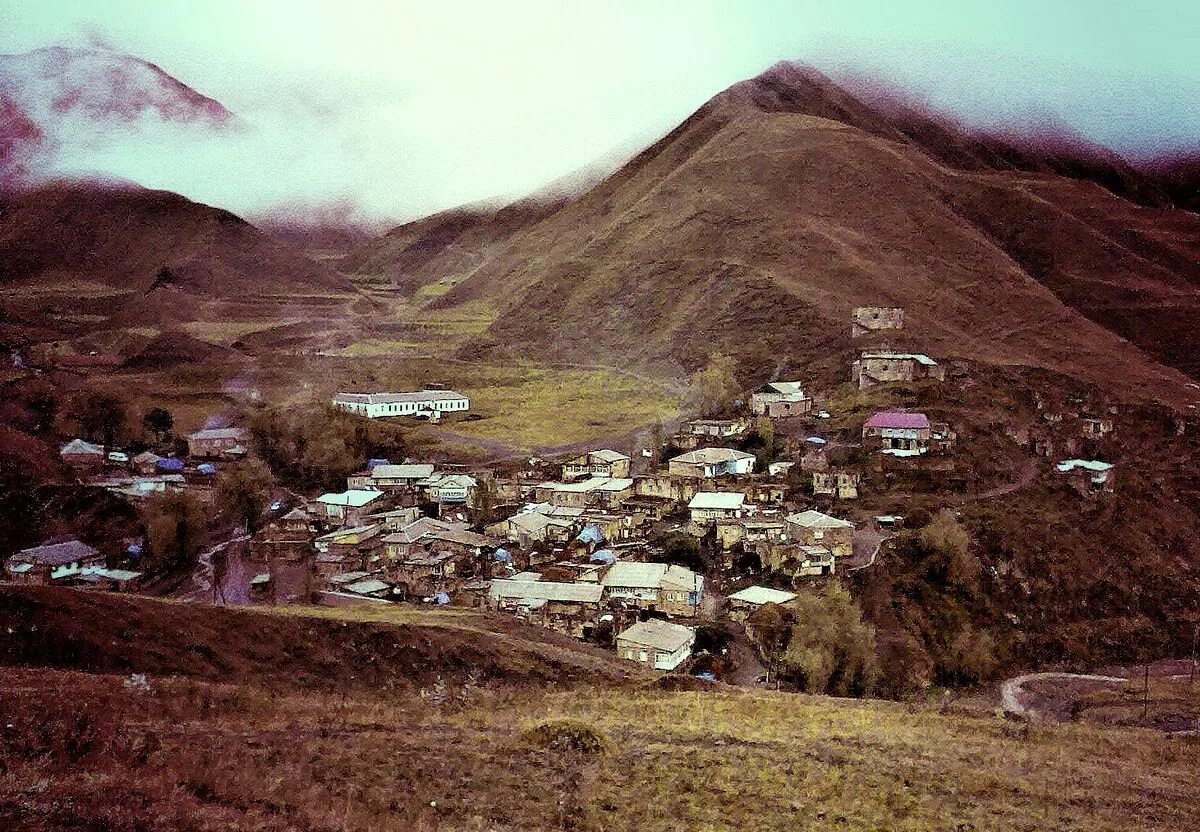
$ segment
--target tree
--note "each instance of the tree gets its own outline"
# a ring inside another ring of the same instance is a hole
[[[113,446],[118,435],[125,429],[127,417],[125,403],[116,395],[101,391],[85,391],[74,397],[67,416],[76,424],[87,439],[100,442],[106,447]]]
[[[48,432],[54,426],[54,419],[58,409],[58,397],[53,387],[45,383],[34,386],[27,394],[25,401],[32,418],[31,429],[33,433],[40,434]]]
[[[875,628],[863,621],[861,611],[848,592],[837,583],[822,593],[804,589],[785,607],[766,605],[752,616],[748,623],[758,634],[761,648],[769,662],[777,666],[780,676],[806,692],[846,696],[863,696],[873,693],[877,674]]]
[[[159,442],[165,441],[170,435],[173,428],[173,417],[169,411],[161,407],[153,407],[145,412],[142,419],[142,424],[146,431],[154,435]]]
[[[661,548],[661,552],[652,554],[651,558],[658,562],[684,566],[698,572],[703,571],[704,566],[700,553],[699,543],[694,536],[680,532],[674,532],[668,534],[656,541],[657,545]]]
[[[935,581],[970,594],[978,593],[982,567],[978,559],[970,550],[970,537],[951,511],[943,508],[917,533],[917,542],[925,557],[929,576]]]
[[[244,525],[249,533],[254,533],[258,528],[261,517],[269,502],[271,492],[275,485],[275,479],[268,467],[260,460],[252,458],[226,468],[218,475],[215,490],[216,501],[224,514]]]
[[[196,497],[185,492],[167,492],[153,496],[147,503],[145,511],[146,534],[152,570],[158,572],[174,572],[189,569],[196,564],[204,543],[206,520],[203,507]]]
[[[702,415],[707,416],[719,415],[730,409],[733,399],[741,392],[736,376],[736,361],[731,357],[722,353],[713,353],[710,357],[707,366],[693,376],[693,389],[697,407]]]
[[[495,499],[493,484],[489,478],[479,478],[472,495],[470,509],[471,522],[476,528],[481,529],[492,522],[492,517]]]

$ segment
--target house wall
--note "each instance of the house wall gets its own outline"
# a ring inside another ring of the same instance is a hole
[[[789,540],[802,545],[824,546],[830,548],[836,557],[847,557],[852,553],[853,547],[854,530],[852,527],[824,529],[813,529],[789,522],[787,530]]]
[[[877,331],[902,329],[904,320],[904,309],[900,307],[858,307],[853,311],[851,333],[853,337],[859,337]]]

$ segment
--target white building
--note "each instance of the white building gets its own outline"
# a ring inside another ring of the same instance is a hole
[[[755,464],[755,455],[729,448],[713,447],[699,449],[670,459],[668,463],[668,472],[671,477],[679,477],[704,479],[728,475],[744,475],[752,472]]]
[[[673,670],[685,661],[691,654],[695,641],[695,629],[665,621],[652,619],[635,624],[616,636],[617,654],[622,658],[642,663],[659,670]]]
[[[337,393],[332,400],[332,405],[336,408],[370,418],[378,418],[398,416],[437,417],[445,413],[466,413],[469,409],[469,398],[452,390],[428,390],[394,393],[379,392],[373,393]]]
[[[600,581],[609,599],[644,608],[655,608],[670,615],[693,616],[700,603],[704,584],[704,577],[685,567],[672,564],[617,561]]]
[[[698,492],[689,503],[689,509],[692,522],[701,525],[709,524],[716,520],[740,517],[743,511],[745,500],[745,494],[733,492]]]
[[[751,409],[754,414],[775,417],[783,417],[807,414],[812,408],[812,399],[806,396],[799,381],[777,381],[767,383],[751,394]]]

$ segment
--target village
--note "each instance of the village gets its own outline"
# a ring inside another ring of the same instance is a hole
[[[485,466],[380,458],[365,459],[340,490],[306,494],[278,488],[263,496],[264,511],[200,557],[190,583],[176,593],[186,600],[225,603],[354,605],[405,604],[482,608],[614,650],[619,657],[665,671],[682,669],[711,676],[712,657],[729,649],[728,640],[705,629],[716,622],[735,639],[754,627],[755,613],[770,604],[786,608],[803,586],[822,585],[874,565],[893,533],[905,525],[904,494],[897,494],[887,511],[859,509],[863,494],[887,495],[889,484],[905,473],[953,476],[959,436],[953,424],[901,406],[877,410],[851,427],[829,428],[839,416],[800,379],[769,381],[723,406],[721,415],[687,419],[646,447],[599,447],[554,458],[534,457]],[[211,504],[220,472],[256,456],[254,437],[244,426],[203,428],[186,436],[186,454],[133,453],[76,439],[61,447],[61,458],[84,481],[135,502],[168,493],[192,493]],[[1082,499],[1099,499],[1114,488],[1114,466],[1104,460],[1074,456],[1114,432],[1112,413],[1092,403],[1077,403],[1073,413],[1052,402],[1037,403],[1046,429],[1012,431],[1008,438],[1051,465]],[[3,566],[7,581],[139,592],[148,582],[140,564],[145,540],[128,539],[117,559],[76,539],[46,541],[11,556]],[[850,328],[861,347],[846,373],[850,390],[885,392],[893,385],[953,385],[947,366],[927,354],[892,348],[890,341],[905,334],[903,308],[869,307],[855,309]],[[441,419],[471,413],[471,400],[455,391],[432,385],[417,392],[338,392],[328,404],[359,419]]]

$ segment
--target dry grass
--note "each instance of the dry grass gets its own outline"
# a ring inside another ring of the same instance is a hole
[[[125,686],[119,677],[24,669],[4,675],[5,764],[0,770],[0,826],[16,829],[447,829],[629,829],[1062,830],[1189,829],[1200,823],[1200,770],[1194,766],[1195,741],[1167,739],[1149,732],[1076,726],[1038,727],[882,703],[860,703],[783,694],[578,691],[568,694],[496,692],[472,685],[429,687],[417,693],[344,696],[266,694],[256,689],[152,678],[146,691]],[[550,726],[567,724],[605,751],[594,755],[544,736]]]

